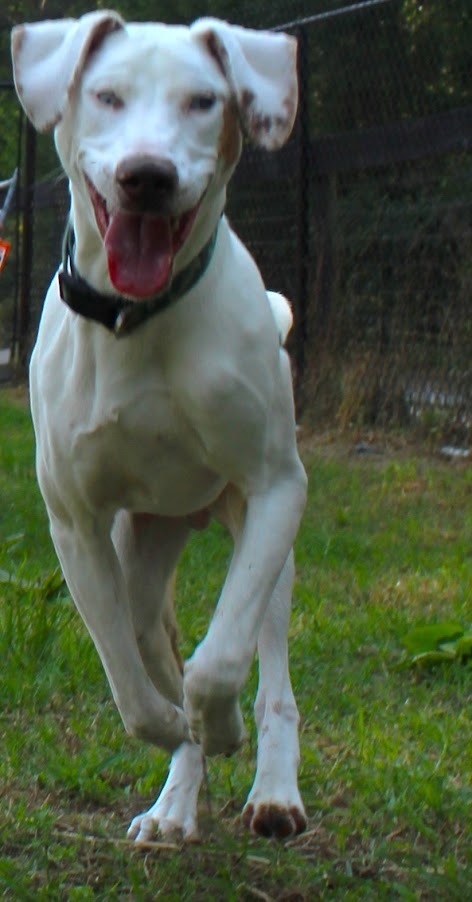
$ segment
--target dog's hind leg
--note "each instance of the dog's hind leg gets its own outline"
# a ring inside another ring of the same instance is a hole
[[[290,553],[274,591],[261,628],[258,643],[259,667],[259,686],[255,706],[255,712],[258,734],[258,747],[256,776],[243,813],[244,824],[256,833],[264,836],[282,838],[301,832],[306,827],[306,819],[297,783],[297,773],[299,761],[298,712],[291,686],[289,671],[287,638],[292,586],[294,577],[293,553]]]
[[[163,518],[145,514],[132,514],[122,511],[115,520],[113,539],[127,584],[137,642],[146,670],[159,691],[176,704],[182,705],[182,665],[177,646],[177,629],[173,607],[174,573],[178,557],[189,533],[189,525],[185,519]],[[197,837],[197,802],[203,775],[203,756],[199,746],[190,741],[182,743],[172,756],[168,777],[155,803],[146,811],[134,817],[128,831],[128,837],[138,843],[149,842],[157,832],[165,836],[176,834],[188,840]]]
[[[189,534],[189,527],[185,519],[166,518],[145,514],[132,514],[121,510],[114,521],[113,540],[127,585],[137,642],[146,669],[158,691],[175,704],[182,706],[182,664],[177,645],[177,628],[174,611],[174,596],[175,570],[178,558]]]

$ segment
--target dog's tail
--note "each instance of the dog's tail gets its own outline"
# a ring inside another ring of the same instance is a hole
[[[279,335],[280,343],[284,345],[293,323],[293,316],[291,307],[289,301],[282,295],[276,292],[271,291],[267,291],[267,296],[275,321]]]

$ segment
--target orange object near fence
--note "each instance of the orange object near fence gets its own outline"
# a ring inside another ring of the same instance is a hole
[[[0,238],[0,273],[4,266],[9,252],[11,248],[11,244],[6,240]]]

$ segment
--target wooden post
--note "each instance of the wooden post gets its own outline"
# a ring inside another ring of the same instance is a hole
[[[336,210],[336,178],[334,174],[324,174],[315,178],[314,204],[315,243],[317,256],[316,279],[314,295],[314,327],[317,339],[326,340],[329,329],[334,300],[335,286],[335,232]]]

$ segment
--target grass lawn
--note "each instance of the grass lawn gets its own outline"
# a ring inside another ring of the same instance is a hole
[[[247,836],[238,817],[251,783],[255,751],[251,709],[257,679],[254,669],[243,698],[250,728],[250,742],[233,758],[208,760],[208,783],[201,801],[202,843],[184,847],[158,842],[140,850],[123,840],[129,819],[154,799],[166,773],[167,756],[125,736],[98,659],[59,576],[34,475],[32,434],[24,393],[0,392],[0,896],[13,899],[201,900],[426,899],[466,900],[472,888],[471,744],[472,665],[458,658],[431,669],[399,666],[406,655],[401,639],[414,625],[454,620],[469,628],[472,620],[472,468],[465,463],[447,463],[384,438],[382,455],[350,453],[354,439],[341,444],[302,440],[302,449],[310,480],[309,503],[297,544],[298,575],[291,627],[291,672],[301,715],[301,787],[309,818],[308,833],[285,845]],[[206,629],[230,549],[222,531],[213,527],[193,539],[183,559],[178,583],[180,620],[184,650],[187,655]]]

